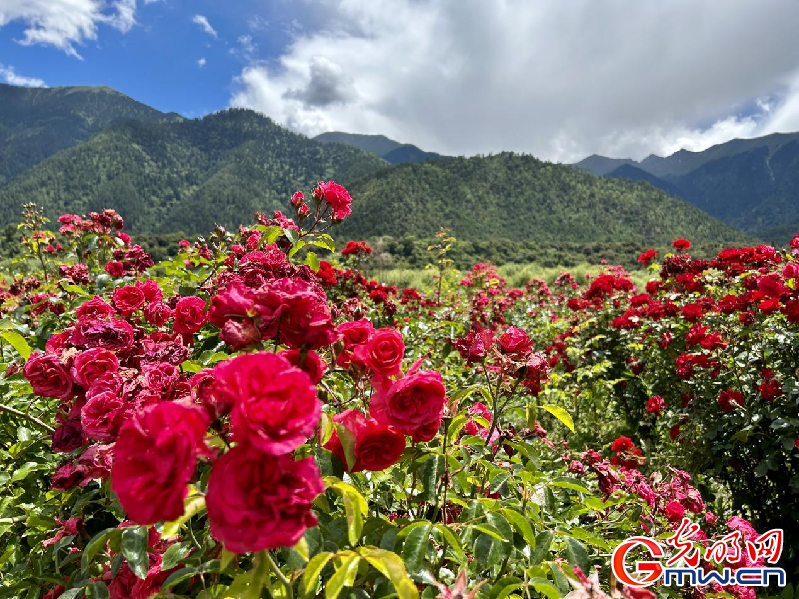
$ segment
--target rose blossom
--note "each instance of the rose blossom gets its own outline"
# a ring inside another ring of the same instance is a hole
[[[499,347],[503,353],[519,358],[524,357],[532,348],[532,342],[527,332],[520,328],[511,326],[501,336],[498,341]]]
[[[392,376],[401,374],[401,368],[405,350],[405,346],[402,336],[399,332],[389,328],[382,328],[373,333],[365,344],[357,346],[354,351],[356,358],[376,374],[383,376]]]
[[[23,374],[30,383],[36,395],[66,400],[72,396],[73,383],[68,373],[57,356],[43,354],[35,352],[30,355],[23,368]]]
[[[328,369],[327,365],[315,351],[311,350],[304,352],[298,349],[292,350],[284,350],[278,353],[288,360],[290,364],[299,368],[308,374],[314,384],[318,384],[321,381]]]
[[[122,399],[111,391],[105,391],[95,395],[85,403],[81,411],[81,423],[85,435],[91,439],[103,442],[114,441],[126,415],[126,407]]]
[[[112,469],[111,484],[130,520],[139,524],[150,524],[177,519],[184,513],[184,500],[188,492],[187,485],[195,470],[197,452],[208,425],[208,418],[202,410],[172,402],[164,402],[146,409],[124,423],[114,448],[114,461]]]
[[[405,449],[405,439],[403,434],[366,416],[358,410],[350,409],[334,416],[331,420],[349,429],[355,440],[354,451],[355,461],[352,469],[348,468],[345,454],[338,433],[335,429],[331,437],[324,446],[338,457],[348,472],[357,472],[365,470],[374,471],[382,471],[394,464],[399,460]]]
[[[124,316],[128,316],[145,303],[146,299],[142,290],[134,286],[123,286],[123,287],[115,289],[112,295],[112,300],[114,305],[120,312]]]
[[[332,180],[327,182],[320,182],[314,192],[315,196],[319,197],[329,204],[332,209],[332,215],[335,220],[342,220],[351,214],[351,208],[352,198],[346,189]]]
[[[259,352],[238,356],[217,365],[214,370],[215,381],[214,386],[216,397],[233,405],[231,422],[233,435],[237,442],[253,445],[263,452],[276,455],[291,452],[311,436],[321,416],[321,403],[317,397],[316,390],[308,374],[290,364],[285,357],[269,352]]]
[[[376,421],[396,428],[402,432],[412,434],[417,429],[424,428],[425,432],[432,426],[440,422],[443,408],[446,401],[446,392],[440,373],[433,371],[417,371],[379,388],[372,398],[370,406],[370,414]]]
[[[227,550],[239,553],[289,547],[296,544],[308,528],[316,525],[317,521],[310,508],[314,498],[325,490],[316,462],[310,457],[295,462],[289,455],[277,456],[263,454],[253,447],[240,445],[233,448],[215,462],[209,480],[206,500],[212,535],[224,544]]]
[[[206,320],[206,315],[204,314],[205,302],[200,298],[196,296],[183,297],[178,301],[174,310],[174,331],[181,334],[192,334],[201,329]]]
[[[116,355],[107,349],[99,348],[93,348],[80,353],[74,358],[71,369],[71,374],[75,383],[87,390],[100,377],[107,373],[114,373],[118,371],[119,367],[119,361]]]

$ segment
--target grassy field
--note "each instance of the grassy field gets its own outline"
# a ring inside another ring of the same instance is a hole
[[[584,282],[586,273],[594,275],[602,271],[605,266],[584,262],[569,268],[559,267],[545,267],[534,263],[530,264],[509,263],[498,267],[498,273],[506,279],[510,287],[522,287],[533,278],[541,278],[551,284],[560,273],[567,269],[580,283]],[[381,270],[373,269],[367,269],[367,274],[372,277],[387,285],[396,285],[400,290],[404,287],[412,287],[425,291],[433,290],[435,284],[433,276],[436,271],[432,269],[410,269],[398,268]],[[631,278],[641,289],[651,277],[651,273],[645,270],[636,270],[631,272]],[[459,271],[456,281],[461,279],[465,272]]]

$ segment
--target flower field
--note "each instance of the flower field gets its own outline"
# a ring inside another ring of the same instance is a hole
[[[735,585],[627,587],[610,574],[611,553],[623,540],[636,535],[666,540],[687,516],[702,526],[688,543],[704,549],[726,538],[741,551],[726,561],[732,570],[763,565],[763,557],[744,551],[744,543],[775,527],[788,531],[780,564],[795,583],[799,566],[799,537],[789,535],[799,514],[799,235],[784,250],[765,246],[726,249],[710,259],[691,258],[689,240],[677,239],[666,256],[651,250],[638,257],[650,281],[640,289],[620,266],[578,280],[564,271],[551,285],[536,279],[512,289],[491,264],[477,264],[463,276],[452,269],[446,232],[431,249],[431,291],[386,286],[362,274],[372,248],[354,240],[337,252],[330,231],[358,207],[344,188],[331,181],[286,202],[292,216],[256,214],[255,223],[179,244],[172,259],[156,264],[124,231],[123,219],[114,211],[60,217],[53,233],[39,210],[27,205],[20,228],[22,257],[9,266],[1,291],[0,413],[0,596],[33,598],[260,597],[530,598],[537,597],[755,597],[755,588]],[[757,590],[757,596],[794,597],[790,586]]]

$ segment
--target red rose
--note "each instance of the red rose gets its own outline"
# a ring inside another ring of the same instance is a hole
[[[399,332],[389,328],[384,328],[376,331],[366,343],[355,348],[354,353],[355,357],[375,373],[384,376],[391,376],[401,374],[402,361],[404,356],[405,348],[402,336]]]
[[[215,381],[214,370],[210,369],[199,371],[188,380],[190,386],[192,399],[206,410],[211,420],[215,420],[230,412],[232,405],[230,401],[221,399],[217,396],[214,386]]]
[[[378,389],[372,398],[370,406],[370,414],[376,421],[396,428],[401,432],[411,434],[421,427],[429,427],[439,421],[446,401],[446,392],[440,373],[432,371],[417,371],[395,381],[385,387]]]
[[[453,347],[458,350],[462,357],[467,363],[478,362],[484,360],[488,353],[495,344],[494,332],[489,329],[480,329],[474,326],[465,337],[457,339],[453,343]]]
[[[87,389],[101,376],[106,373],[114,373],[118,371],[119,367],[119,361],[116,355],[107,349],[99,348],[93,348],[80,353],[74,358],[71,369],[71,374],[75,383]]]
[[[34,351],[29,357],[23,369],[23,374],[30,383],[36,395],[66,400],[72,397],[73,383],[68,373],[57,356],[42,354]]]
[[[224,544],[226,549],[238,553],[294,546],[309,527],[316,526],[317,520],[310,508],[314,498],[325,490],[316,462],[310,457],[297,461],[288,456],[273,456],[260,453],[254,447],[236,446],[214,463],[208,485],[206,503],[213,536]]]
[[[365,416],[362,412],[352,409],[333,416],[333,421],[341,424],[351,431],[355,439],[354,451],[355,455],[355,462],[352,469],[347,468],[347,461],[338,434],[335,430],[324,447],[334,453],[344,465],[346,470],[350,472],[357,472],[365,470],[374,471],[382,471],[394,464],[401,458],[406,446],[404,435],[394,429]]]
[[[634,444],[630,438],[625,436],[622,436],[613,441],[611,445],[611,451],[616,453],[631,450],[634,446]]]
[[[163,292],[157,282],[151,279],[146,280],[135,281],[135,286],[143,292],[147,303],[160,302],[163,300]]]
[[[173,310],[163,302],[157,301],[147,304],[143,311],[146,319],[148,323],[156,327],[163,327],[173,315]]]
[[[799,324],[799,299],[793,299],[785,302],[784,306],[782,307],[781,311],[786,317],[789,323],[794,324]]]
[[[102,319],[107,316],[111,316],[115,313],[115,309],[111,305],[107,303],[98,296],[95,296],[93,299],[86,302],[79,306],[76,310],[76,315],[78,319]]]
[[[689,240],[680,238],[681,239],[675,239],[672,243],[673,247],[678,250],[685,250],[690,249],[691,243]]]
[[[112,469],[111,484],[130,520],[139,524],[152,524],[159,521],[168,521],[176,519],[184,513],[184,500],[188,491],[187,485],[196,468],[196,454],[209,423],[204,411],[177,403],[166,402],[146,409],[124,423],[114,448],[114,461]]]
[[[745,403],[743,396],[741,392],[728,389],[722,391],[717,400],[720,408],[725,412],[731,412],[739,407],[743,407]]]
[[[129,348],[133,342],[133,329],[127,321],[115,319],[109,321],[79,320],[76,324],[69,340],[73,345],[91,347],[100,347],[115,351]]]
[[[344,187],[332,181],[320,182],[314,192],[315,197],[319,197],[330,205],[332,209],[332,215],[335,220],[342,220],[351,214],[351,207],[352,199],[350,195]]]
[[[107,273],[113,277],[118,278],[123,276],[125,271],[123,263],[118,261],[110,261],[105,265],[105,269]]]
[[[510,326],[499,339],[499,346],[502,352],[511,356],[520,358],[529,353],[532,347],[532,342],[527,332],[519,328]]]
[[[205,301],[195,295],[182,298],[178,301],[174,310],[174,331],[181,334],[192,334],[201,329],[207,318],[204,313],[205,305]]]
[[[359,320],[345,322],[341,324],[336,328],[336,332],[341,336],[344,347],[342,352],[339,353],[336,359],[336,363],[343,368],[348,368],[352,362],[354,357],[353,352],[356,347],[367,343],[374,332],[374,328],[370,320],[364,318]],[[365,366],[356,359],[356,364],[360,366]]]
[[[52,447],[53,451],[67,453],[73,451],[86,443],[86,439],[79,419],[72,418],[67,420],[53,432],[52,441]]]
[[[662,411],[666,406],[666,402],[660,395],[656,395],[651,397],[647,400],[646,407],[647,412],[656,414],[654,416],[659,416]]]
[[[321,403],[317,396],[315,387],[308,374],[293,366],[282,356],[267,351],[238,356],[218,364],[214,370],[215,381],[214,388],[216,397],[233,404],[231,422],[233,435],[237,442],[253,445],[263,452],[276,455],[291,452],[312,435],[321,415]]]
[[[245,348],[257,345],[261,340],[261,336],[260,332],[251,319],[246,318],[241,320],[232,319],[225,322],[220,331],[220,338],[234,350],[238,351]]]
[[[124,401],[112,391],[104,391],[91,397],[81,409],[81,425],[86,436],[91,439],[103,442],[109,442],[114,440],[127,415],[127,409]]]
[[[112,299],[115,306],[123,316],[128,316],[144,304],[146,300],[143,292],[138,288],[134,286],[123,286],[123,287],[115,289],[112,295]]]
[[[327,365],[314,350],[303,352],[297,349],[292,350],[284,350],[278,353],[289,361],[289,363],[299,368],[308,374],[314,384],[318,384],[321,381],[328,369]]]
[[[681,521],[684,515],[685,509],[679,502],[675,501],[670,501],[667,505],[665,509],[665,514],[668,520],[672,522],[677,522]]]
[[[649,249],[644,252],[640,254],[637,261],[643,265],[649,265],[652,260],[657,256],[657,251],[653,249]]]

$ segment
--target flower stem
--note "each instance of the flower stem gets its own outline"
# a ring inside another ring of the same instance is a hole
[[[40,419],[11,407],[4,404],[0,404],[0,412],[4,411],[17,416],[25,419],[43,428],[49,432],[52,433],[56,430],[49,425],[40,420]]]

